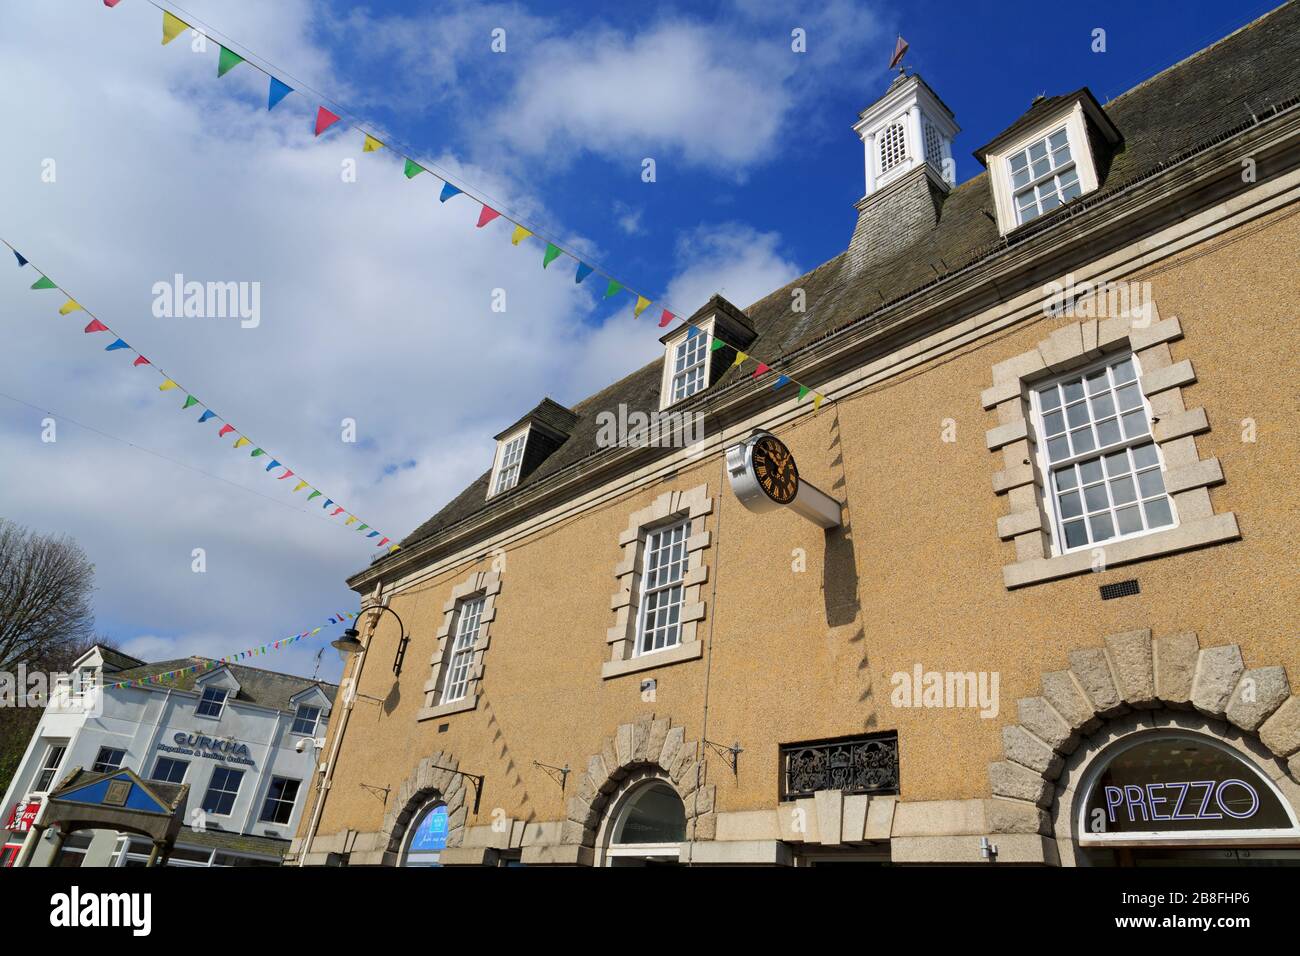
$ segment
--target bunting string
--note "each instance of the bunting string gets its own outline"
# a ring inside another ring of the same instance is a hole
[[[51,279],[7,240],[0,236],[0,241],[13,252],[20,269],[29,265],[40,277],[30,287],[34,290],[58,290],[68,299],[58,312],[65,317],[79,311],[91,319],[83,331],[87,334],[105,333],[113,339],[105,348],[105,352],[126,351],[134,354],[133,367],[149,366],[163,379],[157,388],[161,392],[177,391],[186,394],[180,410],[202,409],[196,420],[200,425],[214,420],[222,423],[216,432],[219,439],[235,436],[232,448],[241,449],[253,445],[250,458],[271,457],[265,468],[266,474],[283,468],[276,478],[282,481],[295,476],[300,478],[292,488],[291,495],[308,489],[307,503],[325,494],[292,470],[284,465],[235,426],[224,419],[191,392],[181,386],[178,380],[131,346],[110,327],[76,300],[72,294]],[[364,522],[354,531],[363,532],[366,539],[380,538],[375,547],[389,546],[389,553],[398,550],[399,546],[390,543],[391,539]],[[348,515],[343,525],[348,528],[358,521],[359,517],[338,505],[329,516]],[[326,498],[322,510],[336,503],[332,499]]]
[[[215,659],[150,676],[106,684],[105,688],[124,688],[162,685],[181,675],[191,674],[215,669],[224,664],[234,663],[250,658],[262,656],[275,651],[283,650],[299,642],[317,634],[326,627],[354,619],[358,616],[351,612],[338,612],[328,618],[328,622],[292,636],[256,646]]]
[[[542,265],[544,269],[563,255],[575,264],[574,282],[579,284],[595,273],[606,280],[605,301],[621,293],[630,296],[635,320],[654,305],[659,313],[658,328],[666,328],[676,321],[682,322],[674,331],[689,326],[688,339],[704,330],[674,310],[665,302],[643,294],[584,257],[544,234],[541,230],[507,214],[487,193],[461,182],[455,185],[445,171],[433,163],[416,159],[409,155],[398,154],[403,161],[403,175],[410,181],[427,172],[432,183],[441,184],[438,197],[440,205],[461,195],[481,206],[475,228],[482,229],[499,219],[512,226],[511,245],[518,247],[528,238],[543,244]],[[225,36],[174,4],[170,5],[189,19],[182,18],[155,0],[146,0],[162,12],[163,46],[189,29],[218,45],[218,78],[243,63],[266,75],[269,81],[267,109],[272,110],[292,93],[313,95],[317,101],[313,134],[318,138],[340,123],[363,136],[362,153],[378,152],[400,144],[384,141],[351,113],[228,36],[223,43],[210,35]],[[811,395],[815,412],[828,397],[710,332],[712,350],[729,347],[738,354],[732,367],[755,364],[750,377],[777,392],[789,384],[798,390],[796,401],[801,402]],[[106,6],[114,8],[119,0],[105,1]],[[238,47],[243,53],[237,53],[230,47]],[[292,79],[296,87],[285,81]]]

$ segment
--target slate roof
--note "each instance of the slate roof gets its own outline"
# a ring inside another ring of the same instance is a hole
[[[101,645],[95,645],[99,651],[105,664],[118,670],[123,670],[129,668],[143,666],[146,662],[132,657],[114,649]]]
[[[261,855],[281,859],[289,848],[290,841],[273,837],[216,830],[210,825],[205,830],[198,830],[188,827],[183,829],[176,839],[177,846],[214,848],[220,851]]]
[[[1188,153],[1236,132],[1255,115],[1300,97],[1300,0],[1293,0],[1102,105],[1123,139],[1104,173],[1098,192],[1082,197],[1083,201],[1141,179]],[[953,188],[943,204],[938,224],[903,251],[858,274],[850,274],[844,252],[743,310],[758,337],[747,351],[778,369],[781,357],[856,322],[887,305],[1008,247],[1009,240],[999,235],[987,171]],[[597,413],[625,403],[629,409],[658,410],[663,359],[657,359],[572,407],[578,417],[566,442],[512,490],[486,501],[490,469],[400,543],[406,548],[490,509],[504,505],[515,494],[569,468],[596,453]],[[1066,218],[1077,199],[1035,222],[1035,229],[1048,228]],[[804,288],[809,309],[800,315],[790,312],[791,289]],[[1063,100],[1055,96],[1030,105],[1029,114],[1040,114]],[[746,374],[729,369],[702,397]]]
[[[318,686],[332,702],[338,689],[337,685],[234,663],[224,663],[197,656],[156,662],[115,673],[104,679],[106,683],[140,679],[211,662],[217,666],[228,668],[240,685],[239,694],[231,699],[279,710],[289,710],[291,699],[310,687]],[[196,679],[208,671],[202,668],[198,672],[177,674],[158,685],[184,690],[193,690]]]

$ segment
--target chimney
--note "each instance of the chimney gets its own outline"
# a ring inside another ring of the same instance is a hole
[[[906,247],[937,224],[942,204],[955,179],[955,165],[952,155],[952,140],[959,130],[950,111],[918,74],[899,75],[880,99],[863,111],[854,127],[864,144],[866,188],[864,197],[855,205],[860,215],[849,246],[849,263],[855,272],[885,260]]]

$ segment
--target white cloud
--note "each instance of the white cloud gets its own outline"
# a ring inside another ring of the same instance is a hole
[[[742,309],[802,274],[804,270],[780,252],[780,236],[772,232],[761,232],[741,223],[727,223],[715,226],[701,226],[679,237],[676,252],[679,270],[667,289],[666,300],[687,315],[717,292]]]

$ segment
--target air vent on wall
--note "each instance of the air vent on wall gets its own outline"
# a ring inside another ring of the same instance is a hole
[[[1100,587],[1100,595],[1103,600],[1108,600],[1140,593],[1140,587],[1136,579],[1105,584]]]

